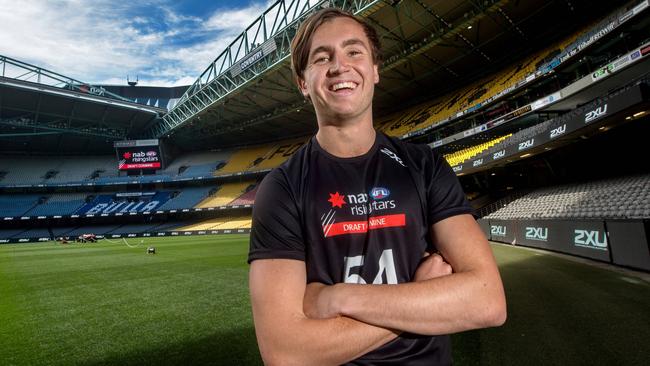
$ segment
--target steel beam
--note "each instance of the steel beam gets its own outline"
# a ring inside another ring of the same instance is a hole
[[[290,54],[290,43],[301,21],[314,11],[326,6],[335,6],[365,17],[386,4],[380,0],[277,0],[247,28],[219,55],[187,90],[176,105],[163,117],[161,122],[153,126],[147,134],[152,137],[161,137],[191,120],[199,114],[225,98],[241,91],[244,87],[264,74],[280,67],[287,61]]]

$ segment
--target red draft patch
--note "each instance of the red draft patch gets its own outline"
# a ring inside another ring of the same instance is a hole
[[[394,214],[392,215],[376,216],[368,218],[368,221],[356,221],[340,222],[323,226],[323,231],[326,237],[330,237],[345,234],[350,234],[365,233],[369,230],[371,230],[392,227],[405,227],[405,214]]]

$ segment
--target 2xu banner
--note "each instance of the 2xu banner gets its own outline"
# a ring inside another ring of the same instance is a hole
[[[646,270],[650,270],[650,256],[649,245],[643,220],[614,220],[605,222],[592,220],[511,220],[479,219],[479,224],[488,238],[493,241],[545,249]]]

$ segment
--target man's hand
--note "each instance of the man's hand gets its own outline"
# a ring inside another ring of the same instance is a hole
[[[443,257],[436,253],[430,255],[427,251],[425,254],[416,271],[414,278],[414,282],[423,281],[448,275],[452,273],[452,269],[451,265],[444,260]]]
[[[328,286],[324,284],[316,282],[307,284],[303,302],[303,311],[306,316],[313,319],[322,319],[333,318],[339,315],[334,309],[335,301],[331,296],[334,295],[333,286]]]

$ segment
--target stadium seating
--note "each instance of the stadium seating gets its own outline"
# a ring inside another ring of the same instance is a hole
[[[469,159],[481,153],[491,147],[511,137],[512,133],[474,146],[460,150],[450,154],[444,156],[450,165],[453,166],[460,164]]]
[[[281,142],[274,146],[263,156],[261,161],[258,161],[255,165],[255,170],[261,170],[270,169],[274,168],[278,166],[288,159],[298,148],[304,144],[305,138],[297,140],[289,140]]]
[[[246,191],[251,185],[255,184],[255,181],[243,181],[245,182],[227,183],[222,185],[219,189],[204,200],[199,203],[196,207],[201,208],[224,206],[229,204],[246,192]]]
[[[56,183],[80,181],[88,179],[93,172],[99,170],[116,170],[116,166],[115,157],[110,156],[88,157],[79,156],[75,157],[46,158],[30,157],[8,157],[0,158],[0,171],[8,172],[0,182],[1,185]],[[51,177],[47,178],[47,172],[52,172]]]
[[[112,225],[91,225],[79,227],[62,234],[60,234],[66,236],[75,237],[83,234],[92,233],[98,235],[104,235],[109,232],[116,229],[121,225],[117,224],[114,224]],[[58,235],[55,230],[55,235],[59,236]]]
[[[224,174],[229,174],[248,171],[250,169],[255,166],[256,161],[263,158],[271,150],[273,146],[267,145],[241,149],[233,153],[230,159],[223,168],[216,172],[215,173],[216,176]]]
[[[26,195],[6,195],[0,196],[0,216],[7,217],[24,216],[24,214],[33,208],[38,205],[38,201],[43,196],[39,195],[30,194]]]
[[[245,148],[239,150],[233,153],[230,159],[223,168],[215,172],[215,176],[234,173],[264,170],[273,168],[279,165],[290,157],[298,148],[304,144],[305,138],[283,141],[279,143]]]
[[[212,175],[217,167],[221,163],[229,160],[232,153],[232,151],[217,152],[196,152],[182,155],[173,160],[161,173],[173,177],[177,176],[182,177],[209,176]]]
[[[254,204],[255,197],[257,190],[257,185],[256,187],[248,191],[230,203],[230,205],[234,206],[237,205],[250,205]]]
[[[50,232],[47,228],[33,228],[35,229],[31,229],[21,232],[19,236],[22,238],[52,238],[52,236]]]
[[[21,228],[19,229],[0,229],[0,239],[8,239],[10,238],[20,236],[18,235],[28,230]]]
[[[42,216],[65,215],[70,215],[86,204],[85,200],[88,195],[87,193],[74,193],[70,194],[57,194],[47,197],[46,200],[29,211],[25,213],[25,216]]]
[[[68,235],[66,234],[78,228],[77,226],[64,226],[62,227],[56,227],[52,228],[52,231],[55,237],[66,236]]]
[[[588,35],[594,24],[587,26],[556,43],[531,55],[522,61],[513,64],[496,73],[491,74],[463,88],[458,89],[453,92],[430,101],[411,108],[405,111],[398,112],[386,118],[379,120],[376,127],[385,133],[392,136],[401,136],[414,131],[443,122],[456,116],[461,112],[466,112],[484,105],[497,98],[525,82],[530,75],[536,74],[539,65],[545,60],[563,50],[574,47],[581,35]]]
[[[642,175],[638,176],[625,177],[600,181],[559,186],[537,190],[511,202],[504,207],[485,217],[495,219],[571,219],[650,218],[650,175]]]
[[[179,190],[177,194],[172,194],[172,198],[157,208],[157,210],[168,210],[188,208],[194,207],[200,202],[207,197],[210,191],[215,189],[215,186],[204,186],[200,187],[189,187]]]
[[[145,224],[135,224],[123,225],[113,230],[106,232],[106,235],[115,234],[127,234],[134,233],[151,232],[154,227],[158,226],[158,223],[147,223]]]
[[[246,228],[250,228],[252,220],[250,216],[239,216],[237,217],[228,217],[216,218],[185,226],[178,229],[180,231],[189,231],[212,230],[231,229]]]

